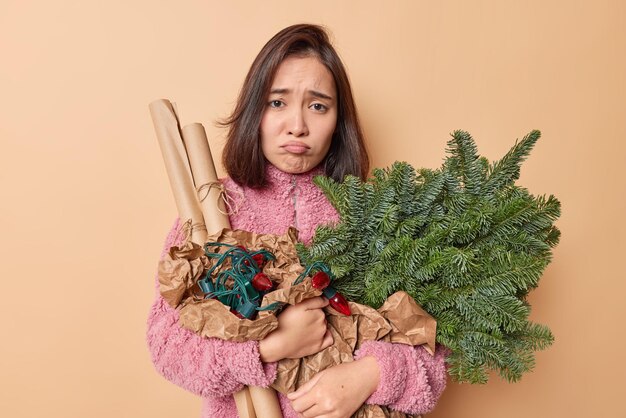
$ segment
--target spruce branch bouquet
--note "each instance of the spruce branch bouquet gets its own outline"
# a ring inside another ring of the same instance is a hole
[[[415,169],[405,162],[397,162],[387,169],[376,169],[367,183],[349,175],[341,184],[321,175],[314,180],[337,210],[341,219],[337,225],[319,227],[310,246],[299,245],[299,256],[304,264],[321,261],[329,265],[336,278],[334,286],[350,300],[377,308],[394,292],[404,290],[437,319],[437,342],[453,350],[448,359],[450,375],[459,382],[487,383],[489,370],[497,370],[507,381],[516,381],[534,366],[534,351],[548,347],[554,339],[548,327],[528,321],[530,307],[525,297],[534,288],[551,258],[551,250],[558,242],[560,234],[554,223],[560,214],[560,202],[553,196],[534,196],[514,182],[519,178],[520,167],[540,136],[540,131],[533,131],[514,145],[502,159],[492,163],[478,155],[475,142],[467,132],[455,131],[448,142],[447,155],[440,169]]]

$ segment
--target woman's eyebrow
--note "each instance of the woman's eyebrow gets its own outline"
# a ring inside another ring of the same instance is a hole
[[[320,98],[332,101],[333,97],[326,94],[322,92],[315,90],[309,90],[308,93],[309,95]],[[291,90],[287,88],[274,88],[270,90],[270,94],[288,94],[292,91]]]
[[[290,91],[289,89],[285,88],[274,88],[270,90],[270,94],[282,94],[289,93]]]
[[[312,96],[320,98],[325,99],[332,101],[333,99],[332,97],[324,93],[314,90],[310,90],[309,92]]]

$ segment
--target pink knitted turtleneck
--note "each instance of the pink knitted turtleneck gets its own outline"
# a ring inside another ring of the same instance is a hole
[[[324,223],[333,223],[339,220],[337,212],[329,203],[322,191],[311,182],[314,176],[323,174],[321,169],[315,169],[303,174],[290,174],[282,172],[272,165],[267,165],[266,174],[267,186],[261,189],[253,189],[240,187],[230,179],[224,179],[224,184],[229,192],[229,196],[233,199],[236,211],[230,218],[232,228],[271,234],[283,234],[290,225],[297,228],[299,232],[299,240],[305,243],[310,243],[317,226]]]

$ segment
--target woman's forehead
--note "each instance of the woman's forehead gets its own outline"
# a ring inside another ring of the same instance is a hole
[[[334,96],[335,90],[335,85],[333,76],[326,66],[321,63],[316,57],[294,57],[287,58],[281,62],[274,76],[270,90],[274,92],[289,93],[296,91],[314,91],[329,96]]]

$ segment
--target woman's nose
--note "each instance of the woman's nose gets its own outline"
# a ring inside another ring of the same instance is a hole
[[[306,123],[302,109],[295,109],[290,119],[289,132],[292,136],[298,137],[308,135],[308,127]]]

